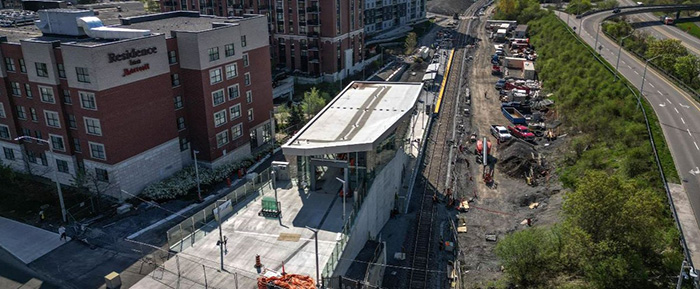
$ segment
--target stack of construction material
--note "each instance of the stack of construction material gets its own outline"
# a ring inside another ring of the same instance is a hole
[[[500,146],[500,155],[499,160],[500,170],[508,176],[518,178],[522,177],[529,178],[537,178],[547,173],[546,163],[533,146],[525,142],[514,139]]]
[[[304,275],[292,274],[285,274],[287,275],[280,276],[266,277],[262,276],[258,278],[258,289],[266,289],[271,288],[278,289],[316,289],[314,279],[309,276]]]

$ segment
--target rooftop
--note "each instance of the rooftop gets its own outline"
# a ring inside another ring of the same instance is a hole
[[[285,155],[301,155],[305,156],[373,150],[378,143],[391,133],[401,120],[410,115],[422,90],[422,83],[380,82],[352,82],[307,124],[282,147]]]
[[[213,28],[214,23],[237,23],[242,18],[228,18],[205,15],[201,15],[196,12],[184,11],[176,11],[150,15],[127,18],[123,19],[122,23],[119,27],[138,29],[147,29],[154,33],[163,33],[170,37],[170,31],[182,31],[195,32],[209,30]]]

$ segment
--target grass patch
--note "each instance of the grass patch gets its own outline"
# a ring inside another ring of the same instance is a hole
[[[695,37],[700,39],[700,26],[692,22],[685,22],[683,23],[676,23],[676,26],[680,29],[694,36]]]

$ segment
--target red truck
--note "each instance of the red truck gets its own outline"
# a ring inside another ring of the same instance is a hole
[[[508,130],[512,136],[528,141],[531,141],[535,139],[535,135],[531,132],[530,132],[526,126],[520,125],[516,125],[512,126],[507,126]]]

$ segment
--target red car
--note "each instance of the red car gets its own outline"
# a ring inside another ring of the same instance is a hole
[[[531,141],[535,139],[535,135],[531,132],[530,132],[526,126],[520,125],[517,125],[513,126],[507,126],[508,130],[512,136],[529,141]]]

